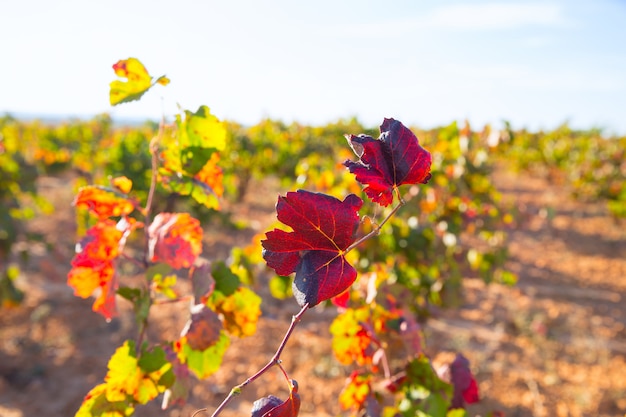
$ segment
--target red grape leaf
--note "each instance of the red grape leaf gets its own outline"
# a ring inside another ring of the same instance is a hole
[[[135,208],[135,203],[125,197],[118,194],[115,190],[97,186],[85,186],[80,189],[73,203],[77,207],[84,207],[100,219],[116,216],[122,216],[130,214]]]
[[[272,395],[260,399],[255,401],[251,412],[251,417],[297,417],[300,406],[300,398],[298,392],[298,385],[295,380],[291,380],[291,385],[290,396],[284,402]]]
[[[355,240],[355,232],[359,222],[358,211],[362,205],[362,200],[352,193],[342,201],[328,195],[301,190],[278,197],[277,208],[278,220],[292,228],[292,233],[277,229],[266,233],[266,239],[262,241],[263,257],[269,266],[279,274],[284,276],[296,272],[293,287],[293,293],[298,303],[302,306],[307,303],[312,307],[341,293],[351,285],[356,278],[356,271],[345,258],[345,251]]]
[[[182,332],[182,336],[185,336],[190,347],[194,350],[202,351],[213,345],[219,340],[221,331],[223,327],[218,315],[212,310],[208,308],[203,304],[196,304],[191,309],[191,317]]]
[[[419,145],[417,137],[399,121],[385,118],[380,128],[381,134],[378,140],[363,134],[357,136],[353,135],[346,136],[356,154],[360,159],[356,162],[348,160],[343,163],[355,175],[358,182],[367,186],[365,192],[371,200],[383,206],[388,206],[393,201],[393,191],[402,184],[409,184],[426,183],[430,178],[430,170],[432,159],[431,154]]]
[[[331,299],[331,302],[336,306],[337,306],[340,311],[347,308],[349,300],[350,300],[350,292],[349,290],[345,290],[345,291],[336,296]]]
[[[187,268],[191,267],[202,250],[202,229],[198,220],[192,217],[187,213],[159,213],[155,217],[148,230],[150,239],[150,255],[152,261],[157,262],[164,262],[176,269],[181,268]]]
[[[454,392],[452,402],[452,408],[463,408],[465,403],[470,404],[477,402],[480,400],[479,396],[478,385],[470,369],[469,360],[459,353],[450,366],[451,382],[454,388]]]
[[[93,305],[93,310],[101,314],[108,320],[116,315],[115,298],[115,292],[117,288],[117,282],[113,262],[120,252],[120,243],[124,236],[124,231],[120,230],[114,221],[106,219],[100,221],[87,231],[86,235],[77,246],[76,254],[71,263],[73,267],[68,274],[68,285],[74,289],[76,295],[83,298],[90,297],[97,289],[101,291]]]

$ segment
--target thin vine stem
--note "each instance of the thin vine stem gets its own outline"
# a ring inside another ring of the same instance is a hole
[[[391,219],[400,208],[406,204],[405,200],[401,196],[398,191],[397,187],[393,190],[395,190],[397,197],[398,195],[399,202],[383,220],[380,224],[376,225],[372,231],[358,239],[349,246],[343,253],[346,253],[352,250],[365,241],[373,237],[378,235],[383,226]]]
[[[305,303],[302,308],[296,315],[292,316],[292,321],[275,353],[269,361],[269,362],[253,375],[240,384],[231,389],[230,393],[228,395],[212,414],[211,417],[215,417],[219,415],[235,396],[239,395],[244,388],[265,373],[274,366],[280,364],[280,357],[285,347],[295,328],[300,321],[302,317],[309,307],[309,303]]]
[[[151,222],[151,214],[154,195],[158,179],[158,154],[159,144],[164,134],[165,126],[165,116],[163,115],[159,124],[159,129],[156,136],[152,138],[149,145],[151,156],[151,181],[144,211],[144,215],[145,219],[144,224],[145,237],[143,266],[147,269],[150,265],[150,237],[148,232]],[[136,347],[138,353],[146,335],[148,324],[148,319],[146,316],[139,324],[139,333],[137,338]],[[153,301],[151,295],[151,302]]]
[[[158,179],[158,147],[162,137],[163,137],[165,128],[165,117],[163,115],[159,124],[159,129],[157,135],[151,140],[149,145],[151,156],[151,182],[144,210],[146,235],[145,242],[145,254],[144,263],[147,269],[150,263],[149,256],[149,235],[147,232],[151,222],[151,214],[154,196]]]

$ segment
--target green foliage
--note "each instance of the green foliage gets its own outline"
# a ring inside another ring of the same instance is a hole
[[[525,130],[515,131],[509,128],[501,144],[494,149],[499,157],[505,159],[508,167],[544,177],[552,182],[570,187],[574,196],[585,201],[605,201],[609,212],[617,218],[626,218],[626,137],[604,137],[599,130],[573,130],[567,125],[563,125],[553,131],[533,133]]]

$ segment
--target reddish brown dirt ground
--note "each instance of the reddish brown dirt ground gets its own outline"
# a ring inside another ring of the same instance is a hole
[[[480,416],[497,409],[509,416],[625,416],[626,404],[626,225],[610,219],[601,203],[575,203],[566,187],[550,184],[541,179],[501,173],[493,178],[502,194],[503,203],[516,209],[519,220],[510,234],[510,269],[519,275],[518,286],[486,285],[475,279],[465,279],[465,301],[461,308],[442,312],[425,326],[428,349],[437,365],[448,361],[460,350],[470,359],[483,399],[469,408],[469,416]],[[127,307],[121,308],[121,317],[108,324],[91,310],[92,301],[75,298],[65,282],[76,236],[72,210],[68,207],[73,195],[65,179],[45,178],[39,184],[43,193],[53,200],[58,210],[52,217],[35,219],[28,227],[45,234],[53,248],[51,252],[38,245],[29,245],[30,260],[17,284],[28,294],[20,307],[0,312],[0,417],[73,416],[87,391],[102,380],[110,354],[127,338],[133,337],[135,327]],[[293,300],[266,303],[256,336],[233,340],[218,374],[195,385],[188,405],[163,412],[156,403],[137,408],[137,416],[188,416],[201,407],[214,408],[235,385],[264,365],[274,352],[297,307]],[[348,371],[336,362],[331,353],[328,324],[335,313],[315,308],[306,314],[282,357],[292,377],[299,381],[302,400],[301,416],[332,416],[340,414],[336,400]],[[206,241],[206,257],[223,259],[230,245],[246,245],[254,234],[265,231],[274,216],[273,207],[277,186],[256,183],[244,204],[234,208],[234,218],[248,221],[254,228],[236,232],[219,230],[219,237]],[[267,394],[286,396],[286,386],[278,372],[271,372],[247,388],[229,407],[224,416],[249,415],[252,401]],[[151,337],[176,337],[185,320],[185,305],[161,307],[152,316]],[[262,285],[256,291],[268,293]]]

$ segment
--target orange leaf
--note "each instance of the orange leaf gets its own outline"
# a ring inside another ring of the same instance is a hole
[[[84,298],[91,296],[96,290],[100,291],[93,305],[93,310],[104,316],[107,320],[116,315],[115,294],[117,288],[113,260],[119,255],[120,247],[120,242],[123,238],[124,232],[118,228],[115,222],[109,219],[100,221],[87,231],[86,235],[77,246],[77,252],[72,261],[72,268],[68,274],[68,285],[74,289],[75,295]],[[131,227],[131,223],[126,223]]]
[[[219,340],[223,326],[216,312],[208,308],[203,304],[197,304],[191,308],[191,317],[182,332],[182,336],[185,336],[190,347],[194,350],[202,351],[214,345]]]
[[[151,261],[156,262],[164,262],[175,268],[190,268],[202,251],[202,240],[203,232],[198,220],[192,217],[187,213],[159,213],[154,219],[149,229]]]
[[[371,364],[374,351],[372,344],[372,338],[370,332],[363,326],[361,314],[365,311],[362,309],[356,310],[352,309],[348,309],[336,317],[330,327],[330,332],[333,334],[332,347],[336,357],[341,364],[350,364],[354,361],[360,365]]]
[[[339,396],[339,402],[341,407],[345,410],[351,409],[356,411],[362,409],[364,404],[371,392],[371,388],[370,384],[371,376],[367,375],[361,375],[354,371],[347,380],[348,383]]]
[[[80,189],[73,203],[76,207],[82,207],[86,208],[100,219],[116,216],[121,216],[130,214],[135,209],[135,204],[126,198],[119,195],[112,190],[97,186],[87,186]]]
[[[213,153],[210,158],[199,172],[193,177],[196,179],[210,187],[210,188],[217,197],[221,197],[224,191],[223,182],[223,173],[221,168],[217,165],[220,159],[218,153]]]

